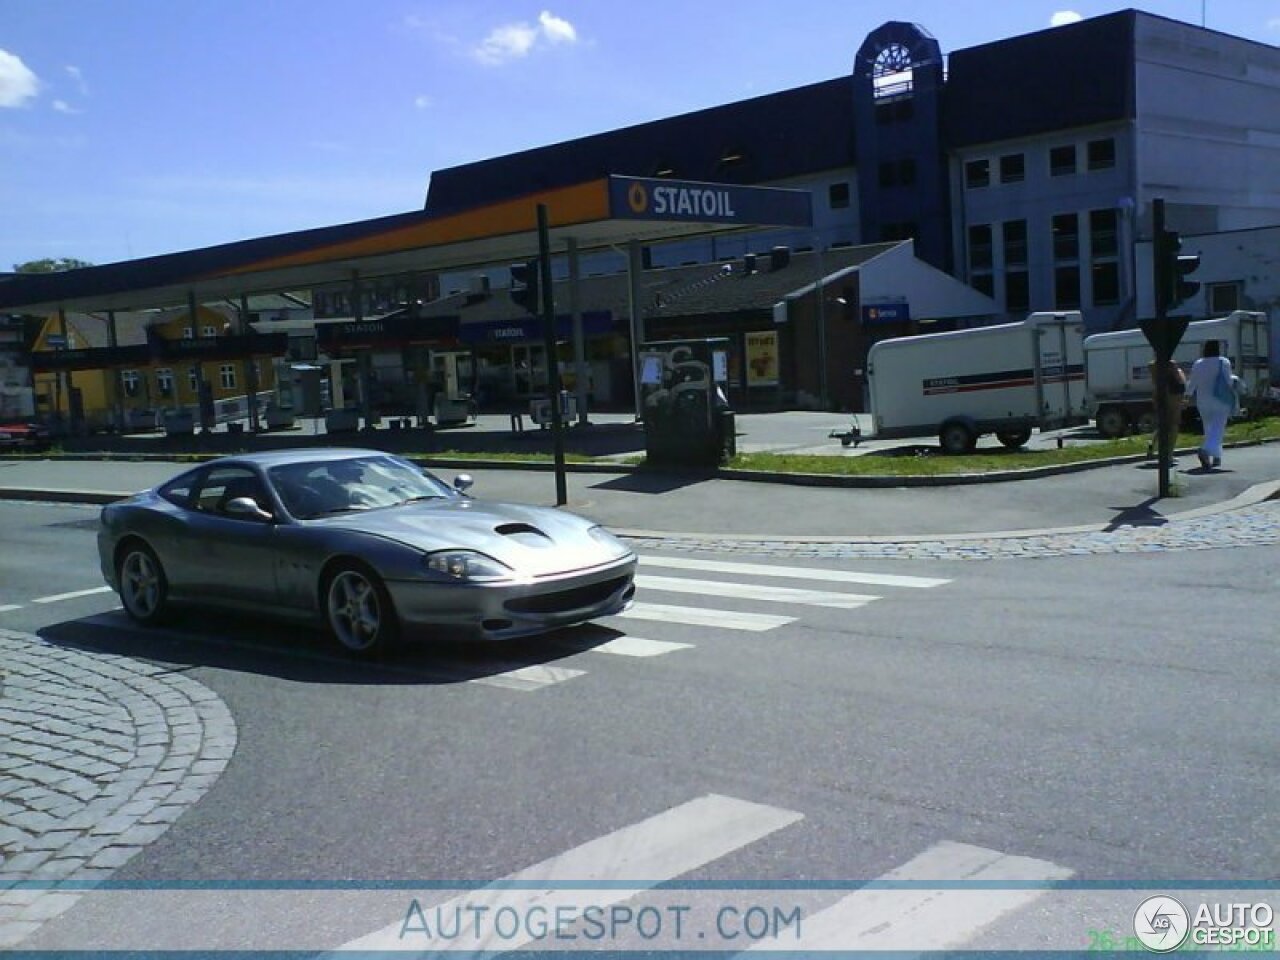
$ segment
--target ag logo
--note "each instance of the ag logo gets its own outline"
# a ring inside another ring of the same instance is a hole
[[[1159,953],[1170,952],[1179,948],[1187,938],[1190,922],[1189,914],[1179,901],[1171,897],[1161,895],[1148,898],[1140,904],[1134,916],[1134,930],[1139,941],[1149,950]]]
[[[632,211],[637,214],[645,212],[648,208],[649,200],[647,191],[643,185],[639,183],[633,183],[628,190],[628,203]]]

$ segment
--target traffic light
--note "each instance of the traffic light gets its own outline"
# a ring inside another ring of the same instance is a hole
[[[539,285],[539,262],[535,259],[523,263],[511,264],[509,269],[511,278],[510,295],[512,300],[531,314],[540,314]]]
[[[1182,239],[1176,231],[1163,230],[1156,236],[1156,252],[1155,275],[1157,303],[1159,309],[1166,311],[1179,305],[1197,294],[1201,286],[1199,282],[1186,278],[1200,268],[1200,256],[1180,254]]]

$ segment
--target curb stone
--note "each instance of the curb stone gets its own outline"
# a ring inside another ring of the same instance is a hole
[[[185,674],[127,657],[52,645],[33,635],[0,628],[0,774],[0,850],[0,950],[15,946],[47,921],[71,908],[82,891],[99,883],[161,835],[192,804],[199,800],[229,762],[236,742],[236,726],[225,704],[210,690]],[[179,728],[193,732],[182,738],[171,733]]]

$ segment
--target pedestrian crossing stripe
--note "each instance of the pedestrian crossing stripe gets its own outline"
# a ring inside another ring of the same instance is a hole
[[[694,558],[661,556],[644,554],[638,557],[640,565],[706,572],[780,578],[907,588],[931,588],[951,583],[948,579],[815,568],[698,559]]]
[[[637,588],[667,592],[687,593],[699,595],[807,605],[843,609],[855,609],[876,600],[878,596],[828,591],[824,591],[700,579],[639,575],[634,578]]]
[[[751,613],[698,607],[636,602],[631,608],[613,616],[625,618],[757,632],[772,630],[795,621],[795,617]]]
[[[694,644],[656,640],[623,634],[605,643],[587,648],[589,652],[610,654],[630,657],[645,658],[662,655],[684,649],[691,649]]]

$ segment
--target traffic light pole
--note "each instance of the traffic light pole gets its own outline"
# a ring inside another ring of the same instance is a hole
[[[1154,344],[1156,361],[1152,369],[1155,380],[1155,418],[1157,434],[1158,476],[1158,497],[1162,499],[1170,496],[1170,480],[1172,451],[1169,439],[1168,420],[1169,416],[1168,403],[1169,378],[1167,372],[1175,343],[1164,349],[1164,341]],[[1166,243],[1164,199],[1156,197],[1153,201],[1153,261],[1155,292],[1156,324],[1161,331],[1167,328],[1169,291],[1172,280],[1168,275],[1169,259],[1164,248]]]
[[[542,316],[547,370],[547,382],[552,420],[556,486],[556,506],[562,506],[568,502],[567,491],[564,440],[563,411],[561,405],[561,384],[557,351],[555,314],[550,255],[548,212],[545,204],[537,204],[537,210],[539,287],[541,298],[540,312]]]

